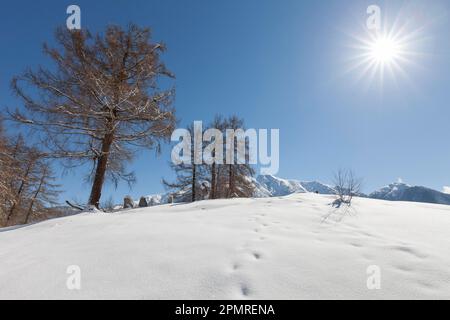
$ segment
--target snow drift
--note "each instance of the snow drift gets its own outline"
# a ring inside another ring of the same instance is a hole
[[[356,198],[352,210],[335,210],[329,205],[334,197],[303,193],[280,198],[244,199],[206,201],[190,204],[164,205],[109,214],[91,213],[56,219],[20,228],[0,230],[0,299],[7,299],[227,299],[395,299],[402,298],[423,299],[448,298],[450,294],[450,206],[386,201]],[[68,266],[79,266],[81,273],[81,290],[69,290],[66,285]],[[374,265],[379,266],[381,273],[381,290],[367,289],[367,268]]]

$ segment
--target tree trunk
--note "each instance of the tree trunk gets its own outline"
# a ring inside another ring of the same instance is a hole
[[[41,190],[45,179],[46,174],[45,171],[40,180],[40,181],[39,185],[30,203],[25,219],[24,224],[27,224],[31,215],[33,209],[34,203],[38,196]]]
[[[24,222],[24,224],[28,224],[29,219],[31,215],[33,208],[35,199],[32,199],[30,203],[30,205],[27,212]]]
[[[211,188],[210,199],[216,199],[216,166],[215,161],[212,165],[211,172]]]
[[[26,185],[27,180],[31,170],[34,164],[34,162],[30,162],[22,179],[21,182],[20,186],[16,195],[17,196],[16,201],[14,201],[7,216],[6,222],[8,225],[8,223],[13,216],[14,213],[17,206],[20,205],[21,199],[21,195]]]
[[[194,163],[192,166],[192,202],[195,202],[196,200],[196,166]]]
[[[234,178],[233,165],[229,165],[229,184],[228,182],[229,187],[228,198],[230,198],[234,197]]]
[[[94,179],[88,204],[95,207],[99,210],[99,204],[101,196],[102,188],[104,183],[107,167],[110,149],[114,138],[114,134],[106,134],[103,140],[102,149],[102,155],[98,158],[96,166],[96,170]]]

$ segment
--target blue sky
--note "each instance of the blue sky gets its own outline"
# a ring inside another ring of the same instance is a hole
[[[41,46],[44,41],[52,42],[54,28],[65,23],[67,5],[78,4],[82,11],[82,27],[101,32],[107,24],[125,24],[132,22],[153,28],[154,39],[166,43],[168,49],[162,60],[176,75],[177,98],[175,104],[182,127],[195,120],[209,121],[216,113],[237,114],[244,118],[249,128],[280,128],[280,177],[328,182],[338,167],[350,167],[364,179],[364,191],[370,191],[401,178],[407,183],[428,186],[441,190],[444,185],[450,185],[450,144],[448,139],[450,114],[450,3],[446,1],[363,1],[331,0],[325,1],[213,0],[177,1],[173,0],[119,1],[15,1],[0,4],[0,34],[2,41],[0,65],[0,105],[16,107],[20,102],[13,97],[9,88],[10,78],[27,68],[49,63],[42,53]],[[366,9],[371,4],[378,4],[389,23],[399,16],[412,21],[411,26],[426,26],[415,39],[415,49],[421,53],[411,59],[415,63],[402,66],[407,76],[397,74],[386,78],[382,85],[357,71],[347,72],[350,57],[355,57],[357,40],[353,36],[364,37],[364,25],[367,18]],[[165,146],[162,156],[156,157],[153,151],[142,153],[132,166],[139,180],[131,191],[124,183],[117,190],[107,185],[103,194],[106,199],[111,193],[118,202],[125,193],[137,196],[164,191],[160,182],[162,177],[170,178],[172,174],[169,169],[170,146]],[[83,169],[61,176],[64,191],[62,200],[75,198],[86,202],[89,186],[82,181]]]

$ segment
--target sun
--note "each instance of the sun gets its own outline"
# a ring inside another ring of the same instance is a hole
[[[423,54],[417,49],[423,37],[421,29],[411,29],[406,26],[402,26],[398,24],[381,30],[371,31],[365,29],[364,33],[357,35],[350,33],[350,39],[348,57],[345,58],[347,66],[345,72],[354,74],[356,83],[363,81],[371,88],[377,81],[381,89],[389,84],[398,85],[401,79],[411,84],[410,74],[418,67],[419,59],[423,58]]]
[[[401,44],[393,39],[383,35],[376,37],[370,45],[368,49],[368,53],[371,59],[375,62],[379,64],[388,64],[397,62],[401,57],[402,51]]]
[[[431,55],[428,51],[428,46],[432,37],[428,31],[432,21],[419,22],[401,12],[396,16],[390,17],[386,14],[382,24],[377,28],[368,28],[366,23],[362,22],[358,23],[359,29],[352,24],[353,30],[344,31],[347,37],[345,48],[341,53],[343,64],[343,71],[345,75],[351,75],[351,79],[357,85],[368,89],[378,89],[384,94],[384,88],[398,89],[403,86],[415,86],[418,72],[422,72],[425,68],[424,63],[430,60]]]

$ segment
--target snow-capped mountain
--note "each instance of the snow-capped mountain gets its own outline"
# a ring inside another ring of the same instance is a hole
[[[450,205],[450,195],[428,188],[421,186],[413,186],[403,183],[393,183],[383,188],[370,194],[369,197],[371,198],[394,201],[403,201],[420,202],[429,203]]]
[[[270,175],[261,175],[256,178],[252,178],[255,188],[254,198],[276,197],[285,196],[297,193],[307,193],[309,192],[323,194],[334,194],[335,192],[331,186],[315,181],[302,182],[297,180],[285,179]],[[155,194],[146,196],[147,203],[151,206],[166,204],[169,202],[169,193],[165,194]],[[176,202],[183,202],[182,198],[173,200]],[[138,205],[139,200],[134,203]]]
[[[333,194],[335,193],[333,188],[329,186],[316,181],[303,182],[296,180],[284,179],[270,175],[259,175],[255,180],[255,184],[256,188],[255,195],[257,197],[271,197],[284,196],[296,193],[305,193],[310,192],[324,194]]]
[[[150,195],[145,197],[147,202],[149,206],[159,205],[168,203],[169,197],[169,195],[167,194],[153,194],[155,195]]]
[[[315,181],[310,181],[306,182],[301,182],[301,185],[309,192],[317,193],[322,194],[335,194],[335,190],[332,186]]]
[[[255,180],[255,184],[256,188],[255,195],[257,197],[267,197],[284,196],[289,195],[295,193],[306,193],[307,191],[302,185],[299,181],[293,180],[282,179],[271,175],[259,175]]]
[[[284,179],[271,175],[261,175],[252,179],[255,186],[254,198],[278,197],[285,196],[297,193],[316,193],[328,195],[336,193],[332,186],[315,181],[303,181],[288,179]],[[450,194],[443,193],[432,189],[420,186],[413,186],[403,183],[396,182],[382,188],[368,195],[360,194],[357,196],[392,201],[400,201],[419,202],[450,205]],[[145,197],[150,206],[165,204],[169,202],[169,194],[158,194]],[[182,198],[174,199],[175,202],[183,202]]]

